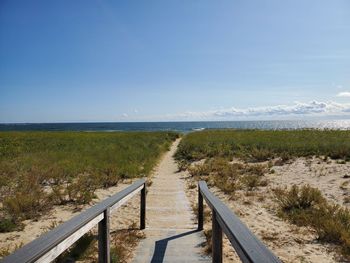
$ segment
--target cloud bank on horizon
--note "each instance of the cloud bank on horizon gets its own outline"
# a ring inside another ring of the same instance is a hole
[[[177,114],[170,114],[158,117],[158,119],[169,120],[223,120],[246,119],[262,118],[271,119],[310,117],[335,117],[333,116],[342,117],[350,117],[350,103],[340,103],[332,101],[327,102],[315,101],[316,100],[305,103],[301,102],[295,102],[289,105],[280,105],[260,107],[240,108],[232,107],[230,108],[214,110],[198,112],[194,111],[185,112]]]
[[[350,97],[350,92],[339,92],[337,95],[337,97]]]

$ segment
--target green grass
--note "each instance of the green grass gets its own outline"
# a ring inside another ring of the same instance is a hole
[[[288,159],[292,157],[303,157],[316,155],[319,156],[328,156],[329,158],[350,160],[350,131],[324,130],[326,131],[316,130],[273,131],[253,130],[209,130],[207,131],[196,132],[186,135],[180,144],[176,156],[177,160],[189,162],[205,158],[218,157],[230,158],[237,157],[252,161],[264,161],[272,158],[279,157],[283,159]]]
[[[285,160],[296,157],[304,157],[317,156],[327,158],[339,159],[338,164],[350,160],[350,131],[318,130],[278,131],[246,130],[209,130],[187,134],[183,139],[175,155],[182,169],[187,169],[192,176],[207,181],[209,185],[215,185],[227,194],[233,195],[237,190],[244,189],[251,191],[258,187],[267,185],[268,183],[263,176],[269,170],[271,162],[260,164],[252,164],[251,162],[267,161],[277,157]],[[296,225],[312,228],[318,236],[319,241],[338,245],[346,261],[350,259],[350,211],[346,208],[330,203],[324,198],[319,190],[306,186],[300,187],[294,186],[289,189],[274,189],[275,198],[278,204],[278,215]],[[229,163],[235,157],[241,158],[244,162]],[[204,159],[203,163],[193,166],[189,163]]]
[[[34,217],[50,208],[54,204],[63,204],[68,202],[79,203],[88,203],[94,196],[94,192],[97,188],[115,185],[122,179],[147,176],[158,160],[161,154],[167,150],[172,142],[179,134],[171,132],[115,132],[111,133],[99,132],[0,132],[0,202],[3,206],[0,212],[0,229],[4,232],[4,228],[13,229],[13,222]]]

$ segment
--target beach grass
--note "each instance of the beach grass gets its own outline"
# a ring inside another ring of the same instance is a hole
[[[107,187],[115,185],[122,179],[148,176],[162,153],[169,149],[171,143],[179,134],[171,132],[41,132],[0,132],[0,202],[2,206],[0,210],[0,232],[14,230],[14,225],[20,226],[19,221],[26,219],[33,218],[50,208],[54,204],[77,203],[75,204],[88,203],[94,196],[94,191],[98,188]]]
[[[341,251],[347,262],[350,258],[350,210],[339,205],[333,204],[327,201],[319,190],[306,185],[300,187],[293,185],[290,189],[280,188],[274,189],[274,193],[279,207],[279,216],[290,221],[290,222],[299,226],[304,226],[313,228],[321,242],[325,242],[332,243],[339,246]]]
[[[177,151],[175,155],[181,169],[188,169],[191,176],[205,180],[210,184],[217,186],[226,193],[234,194],[237,189],[245,188],[251,190],[259,186],[267,185],[267,181],[263,179],[262,175],[270,171],[269,166],[273,164],[282,163],[287,160],[297,157],[305,157],[318,156],[325,159],[329,158],[339,159],[343,162],[350,159],[350,131],[330,130],[295,130],[291,131],[283,130],[274,131],[270,130],[234,130],[209,130],[190,133],[185,136],[180,143]],[[234,158],[239,158],[244,163],[229,163]],[[193,162],[206,159],[205,161],[194,166],[189,165]],[[262,164],[253,164],[251,163],[270,161]]]
[[[268,165],[252,164],[234,163],[230,163],[223,158],[213,158],[207,160],[202,164],[198,164],[192,167],[188,167],[188,171],[192,178],[196,181],[205,180],[209,186],[215,186],[222,190],[226,194],[234,196],[236,191],[239,190],[253,191],[256,188],[260,186],[266,186],[267,182],[264,180],[263,176],[268,170]]]
[[[300,130],[286,131],[280,130],[276,131],[258,130],[205,130],[207,131],[194,132],[185,136],[181,142],[175,157],[179,161],[186,162],[190,162],[207,158],[217,157],[230,158],[236,157],[241,158],[247,161],[265,161],[274,158],[288,159],[294,157],[321,156],[337,159],[350,160],[350,131],[330,130]]]
[[[215,186],[230,197],[235,196],[236,192],[244,190],[248,194],[253,194],[256,189],[261,189],[269,184],[264,175],[272,172],[271,167],[275,165],[283,165],[283,161],[299,157],[311,157],[316,156],[325,160],[329,158],[338,159],[336,164],[343,164],[350,160],[350,131],[330,130],[300,130],[286,131],[242,130],[209,130],[186,134],[181,141],[175,156],[181,167],[187,170],[194,180],[206,180],[209,186]],[[327,200],[319,189],[306,185],[300,186],[292,185],[287,188],[273,188],[273,198],[276,204],[276,212],[278,216],[298,226],[302,226],[312,229],[320,242],[330,243],[337,246],[345,260],[350,260],[350,210],[340,205],[335,204]]]

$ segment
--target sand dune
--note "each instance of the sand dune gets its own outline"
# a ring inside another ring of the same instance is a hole
[[[276,204],[273,200],[272,188],[283,186],[289,187],[293,184],[302,185],[308,184],[321,190],[325,197],[330,201],[346,206],[349,193],[348,185],[350,181],[350,163],[345,164],[332,160],[327,161],[317,158],[305,159],[307,158],[298,158],[281,166],[273,166],[274,173],[268,173],[264,175],[269,181],[268,186],[264,187],[260,187],[251,194],[247,194],[247,192],[242,190],[237,191],[236,198],[232,198],[217,188],[213,187],[210,189],[236,213],[247,226],[284,262],[344,262],[336,252],[335,246],[318,242],[315,234],[312,230],[305,227],[298,227],[277,217],[276,212]],[[195,205],[197,201],[197,189],[193,188],[193,184],[196,183],[187,172],[183,174],[183,178],[187,183],[187,193],[192,203]],[[240,262],[227,239],[224,243],[225,262]],[[212,226],[207,222],[204,227],[208,229]],[[199,164],[203,163],[203,161],[196,163]]]

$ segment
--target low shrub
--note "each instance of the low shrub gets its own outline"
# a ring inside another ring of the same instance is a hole
[[[260,162],[265,161],[271,159],[274,155],[272,151],[268,149],[263,148],[259,148],[261,149],[255,147],[250,150],[248,150],[248,155],[250,155],[253,162],[254,161]]]
[[[229,194],[234,194],[236,190],[238,190],[240,187],[239,181],[234,177],[226,177],[216,176],[212,178],[215,186],[216,186],[224,192],[224,193]]]
[[[288,212],[299,209],[304,210],[312,208],[318,205],[323,205],[326,201],[319,190],[311,187],[309,185],[303,186],[300,188],[294,184],[289,191],[285,189],[280,188],[274,189],[274,193],[280,207],[284,212]]]
[[[188,168],[188,170],[191,176],[194,177],[202,177],[207,176],[209,175],[211,171],[209,166],[206,164],[202,165],[195,165]]]
[[[290,190],[278,188],[274,190],[275,195],[277,202],[279,205],[279,215],[297,225],[311,227],[316,231],[319,241],[332,243],[338,245],[344,257],[350,260],[350,212],[347,208],[343,208],[338,205],[329,203],[322,195],[320,191],[307,185],[300,187],[293,185]]]
[[[236,163],[230,163],[227,159],[223,158],[212,158],[207,160],[202,164],[198,164],[188,169],[191,176],[199,180],[206,180],[209,185],[214,185],[221,189],[224,192],[228,194],[234,194],[235,192],[243,187],[247,188],[249,190],[253,190],[259,186],[267,186],[267,180],[262,180],[262,176],[269,171],[268,167],[267,165],[263,165]]]
[[[257,165],[246,165],[244,166],[245,172],[245,174],[247,174],[259,176],[263,176],[264,174],[269,172],[269,170],[267,165],[263,165],[259,164]]]
[[[10,232],[15,230],[19,230],[20,229],[18,224],[11,218],[3,218],[1,219],[0,220],[0,233]]]
[[[14,221],[29,219],[33,218],[37,216],[42,212],[48,209],[49,201],[45,192],[39,183],[35,179],[31,179],[27,177],[24,177],[19,180],[16,185],[12,190],[12,194],[4,198],[3,203],[3,209],[7,215],[13,218]]]
[[[254,175],[245,175],[247,176],[242,176],[240,179],[241,183],[250,191],[254,190],[256,188],[261,185],[261,181],[260,176]]]

